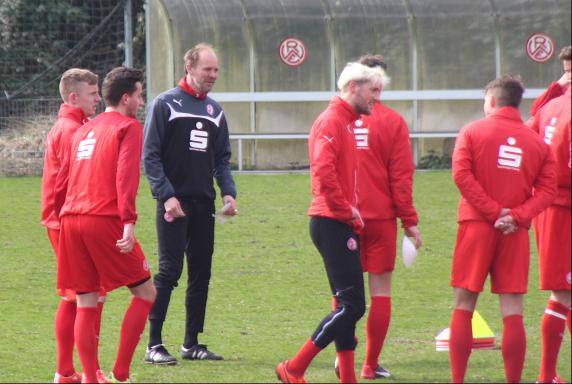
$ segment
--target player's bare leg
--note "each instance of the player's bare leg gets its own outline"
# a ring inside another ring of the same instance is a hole
[[[521,377],[524,364],[526,348],[526,337],[523,322],[523,294],[501,294],[499,296],[501,311],[503,318],[503,328],[502,351],[507,382],[520,382]]]

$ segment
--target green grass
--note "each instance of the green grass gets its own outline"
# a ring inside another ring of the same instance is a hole
[[[141,363],[148,334],[143,335],[132,365],[132,375],[139,382],[273,382],[275,363],[292,356],[311,334],[330,306],[330,295],[321,259],[309,238],[306,211],[310,201],[308,174],[256,175],[236,175],[240,216],[217,228],[215,253],[205,332],[199,339],[227,359],[223,362],[181,362],[176,367],[155,367]],[[58,298],[55,294],[55,261],[44,229],[40,224],[40,178],[0,178],[0,312],[0,382],[46,382],[52,379],[55,367],[55,344],[53,332],[53,320]],[[448,325],[452,306],[452,293],[449,283],[451,257],[456,231],[456,210],[458,195],[448,172],[418,172],[415,177],[415,201],[420,214],[424,246],[413,268],[407,271],[398,260],[393,282],[393,314],[390,331],[381,357],[383,363],[395,376],[387,382],[444,382],[450,379],[448,353],[435,351],[433,336]],[[538,276],[535,250],[532,257],[529,290],[525,303],[525,322],[528,346],[523,381],[533,382],[537,376],[540,354],[540,321],[548,293],[538,291]],[[129,296],[124,288],[111,293],[104,311],[100,355],[104,370],[111,369],[115,356],[120,324]],[[138,200],[139,219],[136,232],[154,272],[157,267],[156,239],[153,221],[154,203],[143,178]],[[505,378],[499,349],[473,352],[466,380],[472,382],[502,382]],[[184,335],[184,292],[186,281],[183,277],[180,287],[175,290],[164,331],[165,345],[174,353],[178,351]],[[332,345],[317,357],[308,370],[306,378],[311,382],[336,382],[332,366],[335,353]],[[497,298],[489,293],[487,287],[478,304],[478,309],[500,340],[502,325]],[[571,378],[571,343],[567,330],[559,361],[559,372],[568,382]],[[357,327],[360,342],[356,354],[356,367],[360,366],[364,356],[364,318]]]

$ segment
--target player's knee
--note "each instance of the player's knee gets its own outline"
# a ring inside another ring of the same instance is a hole
[[[181,270],[177,271],[159,271],[154,278],[154,282],[156,287],[162,289],[172,289],[178,286],[178,281],[181,275]]]
[[[346,315],[352,322],[357,322],[364,315],[366,310],[365,299],[362,291],[358,290],[353,287],[342,291],[338,291],[336,295],[339,305],[343,308]]]

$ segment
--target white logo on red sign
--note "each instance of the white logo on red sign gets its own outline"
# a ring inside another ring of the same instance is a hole
[[[284,64],[291,66],[298,66],[302,64],[306,58],[307,52],[305,44],[301,40],[294,38],[290,37],[285,39],[280,43],[279,48],[279,54],[280,58]]]
[[[347,241],[347,246],[350,251],[355,251],[357,248],[357,241],[352,237],[350,237]]]
[[[529,58],[538,63],[543,63],[551,59],[554,53],[554,42],[551,37],[543,33],[534,33],[527,39],[526,46],[526,51]]]
[[[209,103],[206,107],[207,112],[209,115],[213,115],[214,113],[214,109],[212,105],[210,104]]]

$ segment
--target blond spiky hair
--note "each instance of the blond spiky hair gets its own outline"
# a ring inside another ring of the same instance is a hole
[[[345,89],[351,81],[362,82],[368,81],[375,82],[380,82],[384,88],[390,83],[390,79],[381,67],[377,67],[371,68],[362,64],[354,62],[349,62],[343,69],[338,79],[337,85],[339,90],[341,91]]]

